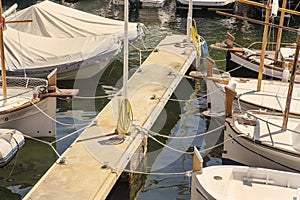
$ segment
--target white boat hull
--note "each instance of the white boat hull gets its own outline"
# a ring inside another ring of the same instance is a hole
[[[105,60],[101,60],[89,65],[80,67],[76,69],[68,71],[62,71],[62,72],[58,74],[58,80],[66,80],[83,79],[87,79],[91,78],[102,71],[104,69],[109,65],[111,64],[114,59],[112,58],[113,59]]]
[[[24,134],[33,137],[56,137],[56,122],[54,121],[56,116],[56,98],[52,97],[49,97],[44,99],[35,105],[31,105],[25,108],[18,110],[5,114],[0,115],[0,128],[5,128],[16,129],[20,131]],[[39,111],[42,110],[43,112]]]
[[[193,0],[193,6],[206,7],[224,7],[235,2],[235,0]],[[189,5],[189,1],[187,0],[177,0],[177,3],[181,4],[179,5],[187,6]]]
[[[213,116],[224,116],[225,110],[225,94],[222,88],[216,85],[215,81],[211,80],[206,80],[207,90],[207,99],[210,109],[210,115]]]
[[[154,7],[158,8],[163,7],[163,6],[165,2],[165,0],[141,0],[138,2],[137,2],[138,0],[135,2],[134,0],[134,3],[138,3],[142,6],[140,7],[147,7],[149,8]],[[122,5],[123,7],[124,3],[124,0],[113,0],[112,2],[113,4],[119,6],[117,5]]]
[[[249,74],[244,70],[248,70],[252,72],[252,73],[255,72],[256,77],[254,78],[257,78],[259,70],[259,63],[244,59],[238,56],[231,52],[230,53],[230,60],[235,63],[243,69],[243,73],[241,72],[242,73],[237,72],[241,69],[237,69],[235,73],[239,73],[241,75],[246,74],[244,75]],[[281,80],[283,76],[283,69],[279,70],[280,69],[264,67],[264,69],[263,74],[266,76],[275,78]],[[295,79],[296,82],[300,82],[300,77],[298,74]],[[230,68],[229,70],[231,70]]]
[[[226,141],[224,144],[224,152],[222,155],[223,160],[228,161],[228,160],[233,161],[250,166],[259,167],[269,168],[278,170],[282,170],[296,172],[300,172],[300,154],[283,150],[284,149],[275,148],[270,145],[262,144],[250,138],[245,135],[240,135],[232,129],[230,125],[226,121],[226,128],[224,132],[224,141]]]
[[[111,64],[114,59],[115,58],[112,58],[108,59],[104,59],[94,60],[92,59],[84,61],[85,62],[72,63],[60,66],[55,66],[37,69],[28,69],[25,71],[27,76],[32,77],[40,78],[44,78],[55,69],[57,68],[57,80],[62,80],[87,79],[93,77],[110,64]],[[22,70],[14,71],[7,71],[8,76],[19,76],[23,77],[24,75],[24,70],[20,69]],[[118,52],[117,50],[116,55]]]

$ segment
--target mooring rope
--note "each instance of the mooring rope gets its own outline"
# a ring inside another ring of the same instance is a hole
[[[51,120],[57,123],[58,124],[65,126],[69,126],[82,125],[86,125],[88,124],[96,118],[96,117],[88,122],[86,123],[82,123],[78,124],[78,123],[73,124],[72,122],[72,124],[66,123],[61,122],[55,119],[49,115],[40,108],[32,101],[29,102],[44,115]]]
[[[140,129],[145,134],[153,140],[159,144],[164,147],[172,150],[179,153],[186,154],[193,154],[193,152],[188,152],[177,149],[174,148],[168,145],[163,143],[164,142],[161,142],[153,136],[146,131],[138,127],[136,128]],[[228,141],[234,139],[232,138],[230,138],[220,143],[213,146],[209,147],[205,149],[200,150],[200,152],[201,152],[205,151],[210,150],[219,146],[220,146]],[[235,137],[233,138],[239,137],[243,135],[238,135]]]
[[[77,96],[77,95],[72,98],[77,99],[99,99],[110,98],[116,96],[114,94],[111,94],[107,95],[95,96],[91,97],[81,96]]]
[[[195,138],[207,135],[212,133],[216,131],[225,127],[225,125],[222,125],[212,130],[202,133],[196,135],[184,136],[179,136],[181,137],[175,136],[170,136],[158,133],[159,132],[153,132],[155,131],[148,130],[145,128],[141,126],[136,125],[134,126],[138,126],[140,129],[144,129],[142,130],[149,132],[147,133],[151,133],[152,136],[157,136],[169,139],[188,139]]]
[[[147,175],[159,175],[163,176],[166,175],[170,176],[173,175],[185,175],[190,177],[192,173],[192,170],[185,171],[179,172],[152,172],[140,171],[123,168],[119,168],[115,166],[110,166],[108,162],[101,162],[100,160],[100,163],[105,165],[105,167],[114,171],[122,171],[130,173],[142,174]],[[199,150],[200,153],[205,151],[210,150],[219,146],[236,138],[243,136],[244,135],[237,135],[237,136],[230,138],[229,138],[221,143],[218,144],[211,147],[205,149]],[[192,152],[186,152],[180,151],[180,153],[183,153],[188,155],[192,155],[194,153]],[[168,146],[167,148],[169,148]]]
[[[23,133],[24,137],[29,138],[33,140],[38,142],[43,143],[51,147],[58,157],[62,157],[61,156],[58,152],[54,147],[53,144],[54,144],[69,137],[70,137],[75,134],[86,129],[86,128],[90,126],[90,125],[83,127],[74,131],[73,132],[68,134],[63,137],[51,142],[48,142],[35,137],[33,137],[29,135]]]

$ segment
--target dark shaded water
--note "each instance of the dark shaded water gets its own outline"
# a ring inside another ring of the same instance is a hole
[[[146,168],[144,172],[147,174],[141,178],[142,188],[137,185],[134,189],[140,192],[130,193],[127,184],[120,182],[109,197],[109,199],[120,199],[120,193],[124,194],[121,199],[190,199],[190,177],[183,174],[192,168],[192,156],[165,148],[153,140],[149,139]],[[170,101],[163,111],[152,130],[166,135],[177,136],[188,136],[203,133],[222,126],[220,122],[213,120],[209,121],[203,118],[201,112],[206,110],[206,99],[200,97],[205,94],[205,83],[201,82],[195,88],[195,81],[183,80],[171,98],[178,99],[185,99],[189,101]],[[55,154],[50,147],[39,142],[27,139],[25,145],[8,165],[0,169],[0,199],[19,199],[24,196],[46,171],[56,159]],[[129,17],[130,21],[145,23],[147,34],[142,42],[135,45],[140,48],[153,49],[166,34],[184,34],[186,30],[186,11],[176,10],[176,1],[168,0],[163,8],[144,8],[137,11],[131,11]],[[223,41],[227,31],[235,35],[236,41],[247,46],[255,40],[260,40],[263,30],[261,26],[252,24],[234,19],[216,15],[214,11],[205,12],[201,10],[194,10],[194,18],[197,24],[198,31],[206,40],[209,45],[213,43]],[[60,123],[57,127],[57,133],[59,138],[81,128],[98,112],[105,106],[109,99],[81,99],[77,98],[70,102],[58,100],[57,119]],[[60,88],[72,87],[81,89],[79,96],[93,97],[106,95],[103,85],[121,88],[123,58],[119,57],[108,67],[92,79],[59,82]],[[206,166],[220,164],[220,154],[222,146],[208,151],[204,150],[222,141],[222,129],[219,130],[203,136],[187,139],[168,139],[156,137],[161,141],[178,150],[182,151],[191,150],[191,146],[198,146],[205,157]],[[109,0],[83,0],[67,5],[96,15],[123,20],[123,7],[114,7]],[[139,67],[139,56],[135,47],[130,47],[129,70],[133,72]],[[208,54],[215,59],[219,69],[225,69],[225,53],[210,50]],[[59,153],[63,152],[78,135],[74,134],[71,138],[58,142],[55,146]],[[296,34],[284,34],[283,41],[292,42],[296,40]],[[20,7],[24,8],[36,2],[24,1],[19,1]],[[148,172],[163,173],[174,173],[174,175],[157,175]],[[148,53],[142,53],[142,61],[147,57]],[[5,1],[4,6],[10,6],[10,1]],[[291,24],[296,24],[296,20],[292,17]],[[275,37],[270,34],[270,38]]]

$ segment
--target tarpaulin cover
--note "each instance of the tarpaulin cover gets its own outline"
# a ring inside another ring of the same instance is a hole
[[[95,56],[103,55],[105,60],[108,54],[122,48],[122,42],[124,34],[124,21],[110,19],[87,13],[48,1],[45,1],[12,14],[6,18],[6,21],[25,20],[31,19],[33,22],[7,24],[7,28],[4,32],[5,56],[6,64],[6,68],[11,71],[22,69],[30,69],[67,64],[74,62],[82,61]],[[141,29],[137,23],[129,23],[128,30],[128,41],[136,39],[143,33]]]

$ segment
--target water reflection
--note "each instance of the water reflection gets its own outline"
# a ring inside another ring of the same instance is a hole
[[[55,159],[56,155],[51,148],[45,144],[32,140],[26,138],[26,143],[18,152],[11,162],[4,167],[0,169],[0,194],[1,200],[5,197],[5,198],[10,199],[16,199],[16,197],[24,196],[37,180],[39,180],[51,165]],[[50,142],[50,139],[44,139]],[[18,195],[13,193],[18,193]]]

